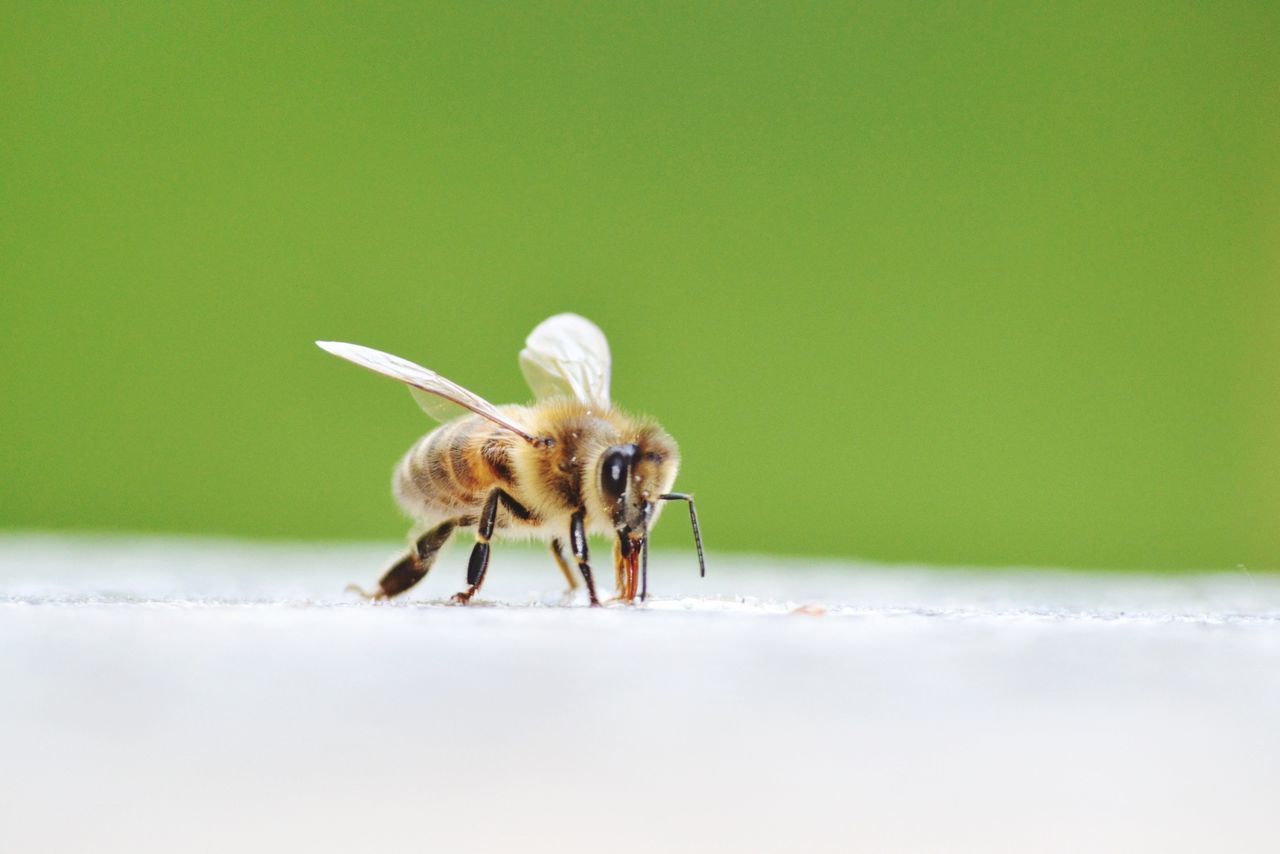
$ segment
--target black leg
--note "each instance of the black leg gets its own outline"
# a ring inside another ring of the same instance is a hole
[[[570,532],[570,543],[572,551],[587,587],[591,606],[596,607],[600,606],[588,561],[589,556],[584,524],[585,509],[580,509],[571,517]]]
[[[647,568],[648,540],[647,536],[640,544],[641,554],[641,580],[640,597],[642,602],[646,601],[647,597]]]
[[[490,556],[490,540],[495,526],[498,507],[500,503],[513,515],[521,519],[530,519],[529,511],[505,493],[502,489],[498,488],[490,493],[484,505],[477,523],[476,542],[469,559],[467,577],[468,589],[455,595],[453,601],[459,604],[467,604],[483,584]]]
[[[532,515],[529,510],[519,503],[504,491],[500,489],[497,490],[499,499],[504,507],[514,516],[521,520],[529,520]]]
[[[377,592],[370,594],[351,584],[347,589],[356,591],[368,599],[385,599],[394,597],[410,589],[424,577],[432,566],[439,551],[449,539],[456,526],[456,520],[446,520],[424,533],[410,550],[388,570],[384,574],[379,582]]]

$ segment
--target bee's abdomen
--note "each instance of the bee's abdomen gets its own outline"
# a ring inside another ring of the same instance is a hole
[[[496,486],[511,486],[510,435],[478,416],[469,416],[443,425],[417,442],[399,463],[394,478],[395,497],[406,512],[416,517],[432,518],[475,509],[482,505],[489,491]]]

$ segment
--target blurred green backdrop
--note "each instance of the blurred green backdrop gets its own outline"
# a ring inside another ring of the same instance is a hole
[[[573,309],[601,323],[614,344],[616,399],[658,416],[683,444],[681,488],[697,492],[709,547],[955,563],[1161,568],[1280,567],[1280,344],[1280,4],[900,4],[324,4],[4,3],[0,40],[0,289],[0,526],[16,529],[109,529],[399,541],[404,529],[387,491],[391,464],[428,424],[401,388],[323,355],[313,338],[351,339],[415,358],[500,403],[526,398],[514,357],[527,330],[549,313]],[[684,547],[689,531],[668,521],[657,539]]]

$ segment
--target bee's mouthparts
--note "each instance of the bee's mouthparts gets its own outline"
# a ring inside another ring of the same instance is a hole
[[[636,530],[625,527],[619,530],[619,549],[621,554],[622,586],[619,592],[621,598],[631,602],[638,594],[643,602],[647,597],[647,530]]]

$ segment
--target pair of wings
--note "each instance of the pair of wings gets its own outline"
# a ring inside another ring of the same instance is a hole
[[[610,407],[611,358],[607,341],[602,331],[590,321],[578,315],[565,313],[552,316],[535,327],[526,340],[526,345],[519,355],[520,367],[537,400],[558,397],[572,398],[604,411]],[[405,383],[416,401],[428,415],[443,422],[463,414],[462,410],[469,410],[537,445],[537,440],[486,400],[428,369],[402,358],[364,346],[340,342],[316,341],[317,345],[328,352],[368,369]]]

